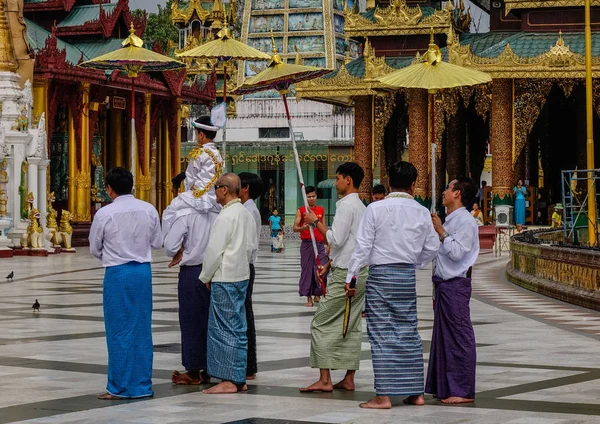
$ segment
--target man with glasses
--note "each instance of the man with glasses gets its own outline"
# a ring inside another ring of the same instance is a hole
[[[434,320],[426,386],[425,392],[433,394],[445,404],[458,404],[474,402],[475,396],[476,346],[474,332],[470,317],[470,309],[471,285],[470,270],[478,258],[479,250],[478,226],[464,205],[472,205],[478,190],[473,180],[469,178],[459,178],[450,182],[442,197],[442,202],[448,212],[444,225],[435,213],[432,217],[433,226],[439,236],[440,246],[437,258],[434,263]]]
[[[133,187],[133,176],[128,170],[119,167],[111,169],[107,174],[106,181],[107,192],[113,202],[102,208],[95,214],[89,235],[90,253],[101,261],[105,271],[103,286],[103,297],[104,319],[108,352],[108,380],[106,393],[99,395],[98,399],[115,400],[137,398],[153,396],[151,377],[152,373],[153,347],[151,327],[152,299],[151,248],[158,249],[162,246],[160,222],[156,209],[149,203],[137,199],[131,194]]]
[[[211,297],[208,328],[208,349],[207,366],[209,375],[223,381],[203,393],[210,394],[234,393],[247,390],[246,377],[248,340],[246,335],[247,327],[245,309],[246,294],[249,282],[251,257],[256,248],[256,225],[250,212],[243,206],[239,197],[241,182],[238,176],[230,172],[220,177],[214,186],[217,202],[223,206],[211,229],[202,269],[199,278],[211,292]]]

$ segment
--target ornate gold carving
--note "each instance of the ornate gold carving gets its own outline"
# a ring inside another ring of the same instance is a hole
[[[492,99],[491,90],[489,85],[483,85],[475,88],[475,110],[477,114],[486,120],[488,119],[491,109]]]
[[[493,178],[492,187],[492,193],[502,199],[512,195],[513,178],[512,157],[512,133],[513,111],[512,97],[513,95],[513,81],[509,79],[499,79],[493,81],[492,90],[492,96],[491,115],[493,116],[490,127],[491,131],[490,137],[491,141],[492,159],[492,174]]]
[[[372,189],[373,172],[372,167],[373,115],[373,99],[369,96],[362,96],[356,99],[355,114],[355,131],[354,154],[355,160],[363,169],[365,173],[365,177],[362,182],[359,188],[359,194],[362,200],[370,200]]]
[[[417,168],[418,176],[416,183],[415,197],[419,197],[423,200],[430,198],[428,194],[430,189],[429,180],[429,150],[430,152],[428,137],[428,93],[424,90],[416,89],[408,90],[409,118],[409,160]]]
[[[515,0],[505,0],[505,13],[507,14],[514,9],[529,9],[544,8],[567,7],[583,7],[585,3],[585,0]],[[600,6],[600,0],[591,0],[591,6]]]
[[[202,8],[200,0],[190,0],[186,8],[180,10],[179,5],[177,0],[173,0],[171,7],[171,20],[173,24],[178,23],[187,24],[195,12],[196,12],[198,16],[201,21],[205,21],[212,13]]]
[[[386,7],[376,7],[374,13],[374,22],[360,15],[358,11],[345,8],[346,18],[344,30],[348,36],[377,36],[400,35],[429,34],[431,27],[437,33],[443,32],[453,25],[453,10],[451,2],[447,2],[449,6],[442,10],[436,10],[431,16],[423,17],[420,7],[409,7],[404,0],[391,0],[390,5]]]
[[[560,262],[555,260],[539,259],[535,259],[535,275],[542,278],[567,284],[572,286],[594,291],[599,291],[600,276],[598,269],[586,267],[570,263]],[[524,271],[523,267],[519,267],[521,271]]]
[[[374,96],[374,105],[375,109],[374,113],[373,132],[374,130],[373,139],[374,148],[373,151],[374,156],[371,163],[375,164],[380,158],[383,146],[385,130],[391,117],[396,105],[396,93],[385,93],[385,94]]]
[[[86,172],[78,171],[74,182],[76,188],[79,189],[90,189],[91,187],[91,177],[90,172]]]
[[[138,175],[137,178],[138,187],[140,190],[147,191],[151,190],[152,186],[152,180],[151,175]]]
[[[584,83],[584,81],[579,79],[558,79],[557,81],[556,79],[556,84],[561,88],[566,98],[569,98],[571,95],[575,86],[580,85]]]
[[[515,103],[514,107],[515,133],[515,144],[512,164],[514,165],[527,141],[528,136],[537,120],[555,81],[548,79],[536,79],[532,80],[526,79],[515,80]]]
[[[0,71],[11,72],[17,71],[18,65],[14,53],[13,41],[10,28],[8,22],[8,17],[6,13],[4,0],[0,0],[0,43],[3,47],[0,50]]]
[[[533,57],[520,57],[514,52],[508,43],[501,54],[494,58],[482,57],[472,54],[470,45],[460,45],[456,40],[454,35],[448,38],[448,56],[450,62],[461,66],[470,67],[490,74],[494,79],[503,78],[585,78],[585,57],[573,52],[565,45],[561,34],[559,34],[556,44],[550,47],[548,51]],[[600,57],[592,57],[594,77],[600,77]]]

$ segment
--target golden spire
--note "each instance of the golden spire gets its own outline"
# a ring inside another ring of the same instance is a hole
[[[267,67],[276,66],[274,65],[282,64],[283,60],[279,54],[278,55],[278,50],[277,50],[273,32],[271,27],[270,36],[271,34],[272,49],[272,53],[273,53],[271,58],[267,64]]]
[[[17,72],[18,66],[14,54],[13,42],[10,28],[8,24],[8,19],[5,8],[5,0],[0,0],[0,44],[3,46],[0,50],[0,71],[9,72]]]
[[[303,65],[304,63],[299,51],[296,44],[294,44],[295,57],[295,61],[294,64],[299,65]]]
[[[135,33],[135,27],[133,21],[131,23],[129,33],[131,34],[122,42],[122,46],[124,47],[128,46],[133,47],[143,47],[144,43],[142,39],[138,37]],[[1,3],[2,0],[0,0]]]

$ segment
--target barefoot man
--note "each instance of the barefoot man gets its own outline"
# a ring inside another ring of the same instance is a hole
[[[476,261],[479,253],[478,226],[464,205],[472,205],[478,189],[470,178],[459,178],[450,182],[443,194],[442,201],[447,210],[446,223],[442,225],[440,218],[434,214],[432,220],[441,244],[435,264],[433,280],[434,288],[434,320],[426,387],[426,392],[433,394],[445,404],[473,403],[475,395],[476,346],[474,333],[470,317],[471,280],[469,271]]]
[[[153,396],[152,383],[153,344],[151,327],[152,305],[152,297],[151,248],[158,249],[162,247],[162,237],[158,213],[152,204],[137,199],[131,194],[133,187],[133,175],[126,169],[118,167],[110,170],[106,177],[107,192],[113,202],[102,208],[95,214],[89,235],[90,253],[102,262],[105,272],[103,287],[103,304],[108,356],[108,379],[106,393],[99,395],[98,399],[111,400],[138,398]]]
[[[179,385],[197,385],[210,382],[210,378],[206,372],[207,364],[207,337],[210,301],[210,292],[198,279],[201,271],[210,231],[218,213],[211,210],[206,213],[202,213],[191,207],[180,211],[168,231],[164,239],[164,246],[166,255],[174,259],[168,266],[180,265],[178,281],[179,320],[181,332],[181,344],[182,364],[186,371],[185,373],[174,371],[171,377],[172,382]]]
[[[259,175],[247,172],[243,172],[239,174],[241,182],[240,200],[244,206],[251,214],[254,219],[256,226],[256,250],[253,252],[250,264],[250,275],[245,304],[246,313],[248,345],[247,364],[247,380],[252,380],[256,378],[257,368],[257,359],[256,336],[255,323],[252,302],[252,298],[255,275],[255,265],[258,255],[258,245],[260,237],[261,227],[261,215],[254,201],[262,196],[263,188],[263,182]]]
[[[345,280],[348,270],[348,262],[356,244],[356,235],[365,207],[358,195],[358,189],[364,177],[364,170],[357,163],[349,162],[341,165],[337,168],[335,185],[338,195],[343,196],[336,204],[336,213],[330,230],[319,220],[314,212],[307,213],[304,218],[307,223],[315,228],[326,237],[330,248],[330,261],[324,267],[323,274],[331,267],[331,274],[327,288],[328,292],[319,304],[311,325],[311,344],[310,367],[320,369],[320,379],[310,386],[299,390],[303,392],[313,392],[318,391],[331,392],[334,388],[351,391],[355,389],[354,379],[355,373],[359,368],[362,336],[362,325],[361,314],[365,291],[365,284],[368,273],[366,266],[361,267],[357,277],[356,293],[353,299],[350,319],[346,338],[342,334],[346,303]],[[332,384],[330,370],[342,369],[347,371],[343,380],[335,385]]]
[[[226,173],[216,181],[215,188],[217,202],[223,206],[212,227],[201,273],[199,278],[211,292],[211,297],[208,330],[208,353],[207,362],[209,375],[223,381],[203,393],[211,394],[234,393],[247,390],[246,381],[247,351],[248,345],[245,303],[250,274],[250,261],[256,246],[256,232],[254,218],[242,204],[239,195],[241,184],[240,179],[236,174]]]
[[[424,405],[424,372],[422,344],[417,328],[416,269],[431,261],[439,250],[439,240],[431,222],[429,211],[413,199],[417,170],[411,163],[400,161],[389,168],[390,194],[383,200],[371,203],[367,208],[361,221],[355,249],[349,262],[346,289],[348,290],[351,279],[358,276],[365,263],[369,264],[369,274],[366,285],[367,307],[367,322],[375,380],[376,397],[359,406],[363,408],[388,409],[392,406],[389,396],[406,396],[405,403]]]

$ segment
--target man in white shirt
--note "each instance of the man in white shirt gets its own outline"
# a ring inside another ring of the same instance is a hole
[[[241,182],[240,199],[245,208],[250,212],[256,225],[256,248],[252,255],[250,263],[250,275],[245,304],[246,314],[248,346],[246,379],[251,380],[255,378],[257,373],[256,334],[255,325],[252,302],[252,297],[255,275],[255,263],[257,259],[262,220],[260,213],[256,205],[255,200],[261,196],[263,191],[263,183],[261,178],[256,174],[247,172],[243,172],[239,174]]]
[[[209,394],[234,393],[247,390],[246,381],[247,341],[246,330],[245,303],[249,277],[250,261],[256,248],[256,225],[252,216],[242,204],[239,195],[241,182],[238,176],[227,172],[216,181],[215,187],[217,202],[223,206],[211,230],[204,260],[203,268],[199,278],[211,292],[208,334],[208,349],[207,366],[209,375],[223,381],[203,393]]]
[[[383,200],[371,203],[367,208],[362,218],[357,237],[356,247],[349,262],[345,289],[352,293],[349,284],[352,278],[357,276],[364,265],[369,264],[369,274],[366,285],[368,335],[370,340],[375,381],[376,397],[360,405],[364,408],[387,409],[391,408],[390,396],[407,396],[405,403],[423,405],[424,373],[422,343],[417,328],[416,276],[415,269],[423,266],[434,258],[439,248],[439,240],[431,222],[429,211],[413,199],[417,170],[411,163],[400,161],[389,168],[390,194]]]
[[[475,396],[476,346],[474,332],[471,321],[469,304],[471,295],[471,285],[470,270],[476,261],[479,253],[478,226],[464,205],[472,205],[477,191],[475,183],[469,178],[459,178],[450,182],[441,199],[447,211],[446,221],[443,225],[439,217],[433,214],[432,221],[441,243],[434,269],[434,321],[427,377],[426,392],[434,394],[445,404],[473,403]]]
[[[198,279],[201,271],[210,231],[218,213],[211,210],[206,213],[201,213],[191,207],[180,211],[179,215],[174,221],[165,236],[164,243],[165,252],[168,257],[174,258],[169,267],[179,264],[180,268],[178,279],[179,320],[181,333],[182,364],[186,371],[184,374],[175,370],[171,376],[172,382],[179,385],[197,385],[210,382],[210,377],[207,373],[207,336],[210,301],[210,292]]]
[[[330,392],[336,389],[351,391],[355,390],[354,375],[359,368],[362,336],[362,322],[361,317],[365,291],[365,284],[368,274],[366,266],[362,267],[357,277],[356,293],[352,301],[352,306],[347,333],[344,339],[342,332],[344,321],[346,300],[345,279],[348,272],[348,263],[355,246],[358,229],[365,207],[358,195],[358,189],[364,177],[364,170],[355,162],[347,162],[337,168],[335,185],[338,195],[343,196],[336,204],[336,213],[330,230],[319,220],[314,212],[307,213],[304,218],[306,222],[325,236],[330,247],[330,259],[321,272],[326,273],[331,267],[331,274],[327,287],[327,295],[321,300],[311,325],[311,344],[310,367],[320,369],[320,379],[310,386],[300,389],[301,392],[313,392],[317,391]],[[331,379],[330,369],[343,369],[348,370],[343,380],[333,386]]]
[[[131,194],[133,187],[133,175],[124,168],[113,168],[107,173],[106,182],[107,192],[113,203],[102,208],[95,214],[89,235],[90,251],[92,255],[101,260],[105,271],[103,290],[104,319],[108,352],[108,375],[107,392],[98,396],[99,399],[114,400],[153,396],[151,376],[152,372],[153,352],[151,325],[152,301],[151,248],[157,249],[162,246],[162,240],[159,216],[156,210],[151,204],[134,198]]]

